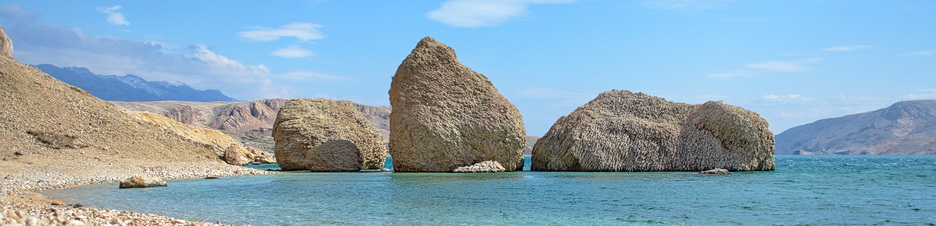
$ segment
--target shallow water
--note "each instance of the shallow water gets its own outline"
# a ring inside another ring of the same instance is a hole
[[[48,191],[43,194],[94,207],[152,213],[190,220],[259,225],[306,224],[571,224],[683,224],[700,225],[723,224],[917,224],[936,223],[936,156],[777,156],[777,170],[766,172],[736,172],[727,176],[700,175],[689,172],[602,173],[588,172],[522,172],[482,174],[360,172],[350,173],[314,173],[300,172],[275,175],[221,178],[216,180],[197,179],[168,181],[170,187],[143,189],[117,189],[117,184],[103,184]]]

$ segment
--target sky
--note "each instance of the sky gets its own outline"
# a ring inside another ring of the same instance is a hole
[[[179,81],[200,89],[216,89],[238,100],[273,98],[323,98],[347,100],[370,105],[389,105],[389,86],[397,67],[422,37],[430,36],[454,49],[462,63],[489,78],[499,91],[522,111],[528,135],[542,136],[558,118],[568,114],[601,93],[613,89],[641,92],[692,105],[716,100],[755,111],[767,120],[774,134],[816,120],[881,109],[901,100],[936,99],[936,0],[795,0],[773,1],[697,0],[445,0],[398,1],[376,0],[258,1],[91,1],[1,0],[0,24],[14,42],[14,57],[23,63],[85,67],[98,74],[120,75],[133,74],[152,81]]]

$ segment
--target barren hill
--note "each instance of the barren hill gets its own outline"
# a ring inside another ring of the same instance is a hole
[[[0,105],[4,107],[0,114],[0,176],[5,178],[2,183],[16,184],[26,189],[72,183],[90,183],[96,180],[114,180],[118,175],[167,172],[166,164],[179,164],[193,167],[209,165],[214,169],[227,169],[216,154],[214,146],[196,142],[177,134],[168,132],[157,125],[144,122],[80,89],[61,82],[35,68],[21,63],[8,56],[0,56]],[[44,180],[23,175],[44,175]],[[50,181],[49,177],[61,179],[57,181]],[[200,174],[191,169],[192,176]]]
[[[874,111],[821,120],[789,129],[776,136],[777,154],[869,154],[873,155],[882,154],[936,154],[936,100],[915,100],[898,102],[886,108]]]

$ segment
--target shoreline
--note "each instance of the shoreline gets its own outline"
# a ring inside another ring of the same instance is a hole
[[[147,176],[156,177],[166,180],[259,175],[267,175],[277,173],[238,166],[234,166],[214,161],[200,161],[202,162],[138,163],[91,163],[87,162],[63,164],[28,164],[18,166],[7,162],[0,162],[0,198],[0,225],[103,225],[107,224],[116,225],[218,225],[222,222],[192,222],[160,215],[85,207],[76,203],[65,203],[60,200],[50,200],[38,193],[43,190],[62,189],[77,186],[118,182],[134,176]]]

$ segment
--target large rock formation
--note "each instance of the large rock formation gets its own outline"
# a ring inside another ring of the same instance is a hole
[[[1,25],[0,27],[0,56],[4,56],[6,57],[13,58],[13,46],[12,41],[5,33]]]
[[[535,144],[532,155],[532,170],[558,171],[697,171],[719,168],[734,170],[770,170],[774,169],[773,138],[766,121],[755,113],[719,102],[710,102],[700,105],[693,105],[671,102],[641,93],[612,90],[601,94],[595,99],[566,116],[560,118],[545,135]]]
[[[276,142],[275,151],[279,166],[284,170],[341,171],[354,171],[362,169],[383,169],[386,151],[376,128],[349,102],[320,99],[292,99],[281,109],[274,125],[273,137]]]
[[[522,157],[525,140],[525,131],[521,116],[517,108],[503,97],[486,77],[459,63],[453,49],[428,37],[420,41],[412,52],[402,63],[393,77],[389,95],[393,110],[390,115],[390,152],[394,159],[394,170],[400,172],[451,172],[460,167],[469,166],[486,161],[495,161],[509,171],[515,170]]]
[[[821,120],[789,129],[776,136],[777,146],[777,154],[835,154],[886,155],[921,154],[936,154],[936,100],[915,100],[898,102],[886,108],[868,112]]]

